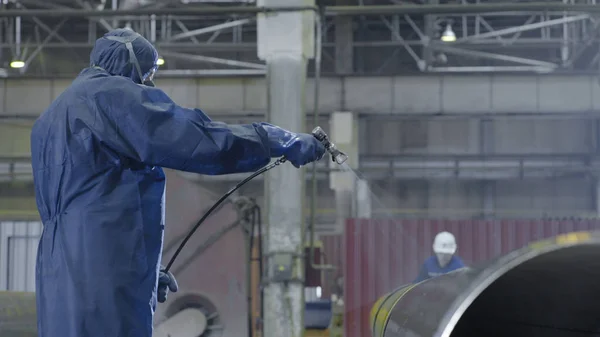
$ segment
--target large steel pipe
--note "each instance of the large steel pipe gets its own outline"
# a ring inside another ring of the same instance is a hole
[[[380,299],[371,310],[371,321],[374,337],[567,337],[600,336],[600,232],[578,232],[558,236],[554,238],[533,243],[525,247],[477,266],[463,269],[413,285],[403,286]]]

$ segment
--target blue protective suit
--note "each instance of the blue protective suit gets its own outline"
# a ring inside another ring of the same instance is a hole
[[[83,70],[70,86],[56,99],[34,124],[31,137],[31,152],[37,205],[44,227],[38,250],[36,272],[37,309],[39,337],[150,337],[157,298],[157,287],[163,240],[165,201],[165,175],[161,167],[212,175],[255,171],[268,163],[273,155],[285,155],[297,166],[319,159],[326,149],[310,135],[293,133],[267,124],[229,125],[212,121],[202,111],[183,108],[177,105],[160,89],[144,85],[124,43],[101,37],[96,43],[91,55],[92,67]],[[142,73],[147,73],[155,66],[156,50],[142,37],[131,42]],[[129,37],[136,33],[126,30],[116,30],[109,35]]]
[[[465,265],[460,257],[453,255],[450,261],[445,267],[441,267],[437,260],[436,256],[432,256],[427,259],[422,266],[418,275],[414,283],[420,282],[430,278],[445,274],[461,268],[465,267]]]

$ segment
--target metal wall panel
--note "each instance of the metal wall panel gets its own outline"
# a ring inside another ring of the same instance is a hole
[[[547,77],[540,77],[538,81],[538,99],[539,109],[543,111],[552,112],[573,111],[578,111],[591,110],[598,107],[593,100],[593,96],[599,94],[598,81],[593,76],[583,77],[545,76]]]
[[[553,236],[562,233],[581,230],[600,229],[600,219],[588,220],[569,219],[541,220],[456,221],[446,220],[347,220],[344,237],[344,247],[345,260],[344,267],[345,337],[363,337],[370,336],[368,318],[371,307],[378,297],[399,286],[410,282],[417,276],[420,266],[426,258],[430,256],[433,239],[438,232],[445,230],[452,232],[458,240],[458,255],[469,265],[500,255],[521,247],[531,241]]]
[[[444,210],[448,214],[451,209],[462,213],[463,217],[472,216],[477,216],[484,208],[481,183],[477,182],[470,182],[464,183],[453,181],[430,181],[426,208],[431,211]]]
[[[5,98],[3,102],[3,115],[10,116],[38,116],[48,107],[52,100],[52,92],[54,84],[52,80],[45,80],[13,79],[11,80],[6,80],[6,84],[4,88]]]
[[[340,105],[341,98],[344,90],[342,83],[343,82],[336,78],[321,78],[319,85],[319,108],[321,112],[342,111],[346,108]],[[314,93],[315,80],[308,79],[305,85],[305,109],[311,113],[314,109]],[[323,128],[329,130],[328,126]]]
[[[244,96],[243,94],[244,110],[253,112],[257,111],[266,112],[267,106],[267,91],[266,80],[263,78],[249,78],[244,80]]]
[[[0,290],[21,291],[35,291],[35,271],[36,257],[39,239],[42,232],[42,224],[39,222],[24,222],[20,221],[14,222],[8,221],[0,222]]]
[[[173,100],[182,106],[190,108],[199,108],[199,102],[197,81],[194,79],[180,79],[178,82],[171,81],[166,85],[161,87]]]
[[[442,83],[438,77],[430,76],[406,76],[395,80],[393,86],[393,104],[394,110],[403,108],[404,113],[414,114],[425,113],[437,113],[443,110],[442,97]]]
[[[546,119],[542,120],[538,119],[524,119],[498,118],[493,121],[493,128],[492,139],[493,149],[495,153],[580,153],[591,152],[593,149],[593,137],[592,124],[589,120],[581,119],[575,119],[571,120],[563,119]],[[560,134],[560,138],[555,136]]]
[[[8,157],[15,156],[26,156],[30,155],[30,141],[31,127],[29,124],[21,123],[17,124],[13,123],[9,123],[5,124],[0,124],[0,156],[4,156]]]
[[[322,286],[322,298],[329,298],[332,293],[335,280],[339,277],[343,275],[343,261],[344,257],[343,242],[343,236],[340,234],[333,234],[331,235],[320,235],[319,238],[323,245],[324,263],[337,267],[335,271],[326,272]]]
[[[319,109],[323,113],[338,111],[351,111],[374,114],[450,114],[505,113],[588,113],[600,110],[600,88],[597,84],[597,77],[585,75],[540,75],[534,76],[494,75],[474,75],[362,76],[323,78],[320,83]],[[177,103],[190,107],[200,107],[213,115],[250,112],[264,113],[267,107],[266,82],[265,77],[255,77],[182,79],[178,78],[157,78],[157,85],[171,95]],[[2,79],[0,83],[2,90],[0,115],[8,116],[21,115],[38,116],[71,80],[21,79]],[[308,79],[306,85],[306,111],[312,111],[314,80]],[[37,97],[33,101],[27,97]]]
[[[53,100],[57,98],[58,96],[62,94],[62,92],[72,84],[73,80],[74,79],[53,79],[55,80],[50,80],[52,81],[51,90],[51,99]]]
[[[221,97],[223,101],[226,101],[228,107],[235,111],[244,111],[244,96],[245,88],[244,83],[236,79],[222,78],[224,79],[216,79],[208,83],[201,82],[198,86],[196,95],[198,96],[197,107],[202,109],[207,113],[219,111],[223,109],[222,104],[224,103],[211,98],[216,96]],[[264,94],[266,97],[266,90]]]
[[[538,99],[537,95],[527,95],[526,93],[536,90],[538,78],[534,76],[527,76],[517,75],[512,77],[498,76],[494,76],[494,95],[492,95],[491,103],[493,108],[498,110],[513,111],[538,111]]]
[[[469,76],[444,76],[442,79],[442,90],[440,94],[442,98],[442,112],[452,112],[463,111],[469,113],[475,113],[483,111],[493,111],[492,100],[493,95],[492,93],[494,81],[478,81]]]
[[[364,129],[361,140],[361,154],[374,155],[384,155],[408,153],[413,154],[476,154],[481,153],[482,144],[486,143],[489,154],[542,154],[557,153],[566,154],[570,153],[579,154],[593,151],[594,139],[593,125],[589,119],[579,119],[575,116],[571,119],[557,119],[515,118],[503,117],[495,119],[489,124],[490,128],[485,130],[480,127],[480,121],[475,119],[413,119],[394,120],[386,119],[369,119],[361,121],[360,127]]]
[[[567,177],[560,179],[508,181],[500,183],[496,183],[494,188],[495,194],[494,206],[496,210],[503,211],[512,212],[514,217],[527,212],[531,216],[537,213],[539,217],[545,214],[593,214],[594,211],[592,198],[594,185],[590,178],[583,177]]]
[[[346,95],[345,102],[347,107],[352,107],[350,111],[360,111],[366,113],[379,113],[382,111],[393,111],[393,100],[392,98],[394,77],[388,77],[381,78],[373,77],[369,78],[353,77],[346,78],[344,89],[351,95]]]

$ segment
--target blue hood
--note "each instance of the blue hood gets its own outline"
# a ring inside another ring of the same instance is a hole
[[[136,83],[142,83],[134,65],[130,60],[129,52],[125,44],[117,41],[106,39],[107,36],[127,37],[137,35],[134,31],[127,29],[116,29],[106,34],[97,40],[90,56],[90,60],[91,66],[101,67],[113,76],[122,76],[130,78]],[[147,73],[156,65],[158,57],[158,52],[150,42],[141,36],[132,42],[133,49],[143,75]]]

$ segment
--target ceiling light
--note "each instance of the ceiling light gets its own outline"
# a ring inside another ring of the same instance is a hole
[[[445,31],[442,33],[441,40],[445,42],[452,42],[456,41],[456,36],[452,29],[450,24],[447,24]]]
[[[19,69],[24,67],[25,66],[25,62],[21,60],[14,60],[10,63],[10,67],[15,69]]]

